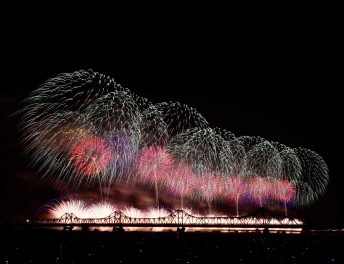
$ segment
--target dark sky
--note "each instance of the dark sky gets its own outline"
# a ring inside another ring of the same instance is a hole
[[[323,198],[305,211],[307,217],[319,218],[326,222],[340,222],[343,209],[342,192],[342,164],[340,127],[342,119],[342,97],[339,93],[343,83],[339,81],[340,71],[338,66],[337,37],[328,27],[317,24],[289,25],[271,27],[250,25],[242,29],[238,29],[196,26],[159,28],[134,27],[125,32],[93,36],[94,32],[86,34],[76,34],[71,38],[62,34],[33,35],[30,31],[17,33],[15,39],[8,37],[0,62],[0,81],[1,137],[0,141],[1,165],[0,178],[1,212],[4,216],[30,214],[40,205],[56,197],[59,193],[47,183],[40,182],[36,171],[27,167],[29,158],[20,156],[23,150],[16,127],[19,118],[7,117],[19,109],[21,100],[31,91],[48,78],[53,77],[62,72],[70,72],[81,69],[91,69],[114,77],[116,81],[134,92],[155,102],[166,101],[178,101],[194,107],[207,119],[212,127],[218,126],[231,131],[237,135],[258,135],[270,140],[278,141],[291,147],[303,147],[313,150],[323,157],[329,167],[331,182],[327,192]]]

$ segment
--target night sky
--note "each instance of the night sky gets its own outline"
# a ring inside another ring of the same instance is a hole
[[[118,82],[140,96],[146,97],[153,102],[170,101],[178,101],[196,108],[209,122],[211,127],[221,127],[231,131],[236,135],[256,135],[294,147],[309,148],[323,157],[329,168],[331,182],[325,195],[311,207],[303,209],[302,213],[308,219],[317,223],[342,223],[343,206],[342,191],[342,142],[340,133],[342,98],[339,94],[340,85],[335,46],[335,40],[326,28],[318,27],[306,27],[295,31],[284,28],[261,28],[252,26],[241,32],[234,32],[230,30],[201,27],[188,27],[181,31],[168,28],[161,30],[143,27],[139,29],[129,30],[124,34],[115,34],[109,42],[110,37],[97,36],[96,45],[91,45],[88,39],[89,35],[76,35],[71,39],[53,35],[42,37],[27,33],[16,37],[15,41],[9,41],[7,47],[1,51],[0,70],[0,196],[0,217],[20,217],[34,214],[40,206],[62,195],[51,183],[40,181],[40,174],[33,168],[29,167],[30,157],[22,156],[25,147],[20,143],[20,134],[17,130],[18,116],[10,116],[23,106],[19,103],[34,89],[46,80],[60,73],[84,69],[91,69],[112,77]]]

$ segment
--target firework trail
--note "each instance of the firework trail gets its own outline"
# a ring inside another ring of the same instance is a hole
[[[246,190],[246,186],[245,182],[241,179],[237,177],[233,177],[231,178],[227,178],[223,180],[224,190],[224,196],[229,198],[230,201],[234,201],[236,205],[236,215],[238,218],[239,214],[239,200],[242,195],[244,195],[244,194]]]
[[[167,151],[167,150],[161,147],[156,147],[152,146],[154,147],[149,147],[142,149],[138,159],[138,172],[139,180],[145,183],[150,185],[154,185],[155,190],[156,206],[159,207],[159,185],[165,181],[165,179],[171,175],[171,172],[173,163],[171,155]]]
[[[278,201],[283,201],[284,205],[285,213],[286,218],[287,216],[287,202],[288,202],[294,198],[296,193],[295,188],[293,184],[287,180],[278,180],[273,183],[273,192],[274,198]]]
[[[207,128],[209,124],[203,116],[193,108],[181,103],[177,102],[163,102],[155,105],[163,119],[167,125],[168,134],[172,137],[186,130],[193,128],[199,128],[197,129]]]
[[[301,177],[300,181],[296,182],[297,199],[297,203],[302,206],[307,205],[318,199],[326,190],[329,180],[328,170],[327,166],[325,162],[318,154],[313,151],[307,149],[299,148],[294,149],[296,154],[300,161],[302,170]]]

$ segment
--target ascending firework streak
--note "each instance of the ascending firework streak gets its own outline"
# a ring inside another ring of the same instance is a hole
[[[222,185],[221,178],[211,173],[207,173],[196,179],[198,180],[197,181],[197,185],[199,190],[199,194],[196,194],[196,198],[198,195],[201,200],[205,200],[208,204],[209,214],[211,214],[211,205],[212,201],[216,200],[222,193]]]
[[[274,198],[278,201],[283,201],[284,205],[285,213],[286,218],[287,216],[287,205],[286,207],[287,202],[288,202],[294,198],[296,191],[295,193],[295,189],[292,183],[287,180],[278,180],[273,183],[273,192]]]
[[[239,214],[239,200],[244,193],[245,193],[246,185],[243,180],[237,177],[233,177],[231,178],[227,178],[223,180],[224,188],[224,192],[225,198],[227,195],[230,200],[231,201],[235,201],[236,205],[236,215],[238,218]]]
[[[57,182],[66,182],[78,187],[85,179],[89,183],[98,182],[101,186],[108,185],[108,189],[114,181],[125,183],[140,181],[154,186],[157,206],[159,202],[159,191],[162,187],[180,197],[182,207],[184,197],[192,197],[196,200],[207,200],[210,209],[211,202],[225,197],[236,200],[237,214],[240,197],[247,195],[262,207],[270,199],[284,200],[285,211],[288,200],[297,205],[308,205],[323,195],[329,182],[328,169],[323,159],[313,151],[300,148],[292,149],[280,143],[272,142],[260,137],[244,136],[237,137],[230,132],[219,128],[211,129],[204,117],[193,108],[177,102],[162,103],[154,104],[118,84],[111,78],[97,72],[80,70],[72,73],[64,73],[48,80],[30,94],[29,98],[25,100],[26,105],[22,111],[21,128],[24,134],[24,140],[33,156],[32,162],[43,172],[43,177],[51,177]],[[293,191],[282,189],[289,184],[294,186],[296,191],[295,199],[286,195]],[[219,180],[225,183],[223,188],[217,184]],[[281,192],[276,192],[276,186],[280,186]]]
[[[168,152],[164,148],[160,147],[155,147],[153,146],[142,149],[138,159],[138,172],[139,180],[145,183],[150,185],[154,185],[155,190],[156,206],[159,207],[159,193],[158,189],[162,182],[166,181],[166,178],[170,176],[172,172],[172,158]]]
[[[181,205],[180,203],[180,208],[184,207],[183,201],[185,196],[191,196],[194,191],[196,187],[197,181],[194,174],[189,166],[188,166],[184,164],[178,163],[173,166],[170,177],[167,177],[167,178],[164,183],[169,192],[170,192],[174,195],[180,197]]]
[[[248,193],[252,200],[254,201],[258,201],[261,208],[271,197],[271,192],[272,184],[271,180],[257,176],[251,179],[248,183]]]

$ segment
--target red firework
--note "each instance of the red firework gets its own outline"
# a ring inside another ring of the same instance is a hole
[[[181,199],[181,208],[183,208],[183,197],[186,196],[191,195],[194,190],[196,182],[196,179],[194,174],[191,168],[185,165],[178,164],[173,167],[173,170],[170,178],[169,176],[165,181],[165,183],[168,189],[173,194],[180,197]]]
[[[263,207],[263,203],[264,203],[269,199],[271,195],[272,185],[270,181],[264,178],[260,177],[256,177],[250,181],[248,185],[248,191],[249,195],[252,199],[256,201],[258,200],[259,202],[260,207]]]
[[[293,184],[287,180],[279,180],[274,183],[274,198],[279,201],[283,201],[285,210],[285,215],[287,218],[287,208],[286,204],[295,197],[296,193],[296,192],[295,188]]]
[[[244,182],[239,178],[235,177],[231,177],[233,178],[228,178],[224,180],[223,179],[224,185],[224,195],[229,198],[230,201],[235,201],[236,205],[236,208],[237,216],[239,216],[238,210],[238,206],[240,197],[244,194],[246,186]]]
[[[168,176],[171,175],[172,164],[173,164],[171,155],[162,147],[157,147],[153,146],[149,147],[143,149],[139,155],[138,166],[138,172],[139,180],[147,184],[154,185],[156,194],[156,204],[158,207],[159,203],[158,185],[165,181]]]
[[[209,214],[210,212],[211,202],[223,193],[222,185],[220,177],[210,173],[208,173],[197,179],[197,186],[200,192],[201,197],[205,200],[207,201],[209,208]]]
[[[105,141],[98,137],[94,136],[90,136],[81,139],[76,142],[70,151],[71,156],[70,159],[75,168],[76,172],[86,176],[96,176],[103,172],[109,164],[111,159],[111,151],[109,147]]]

